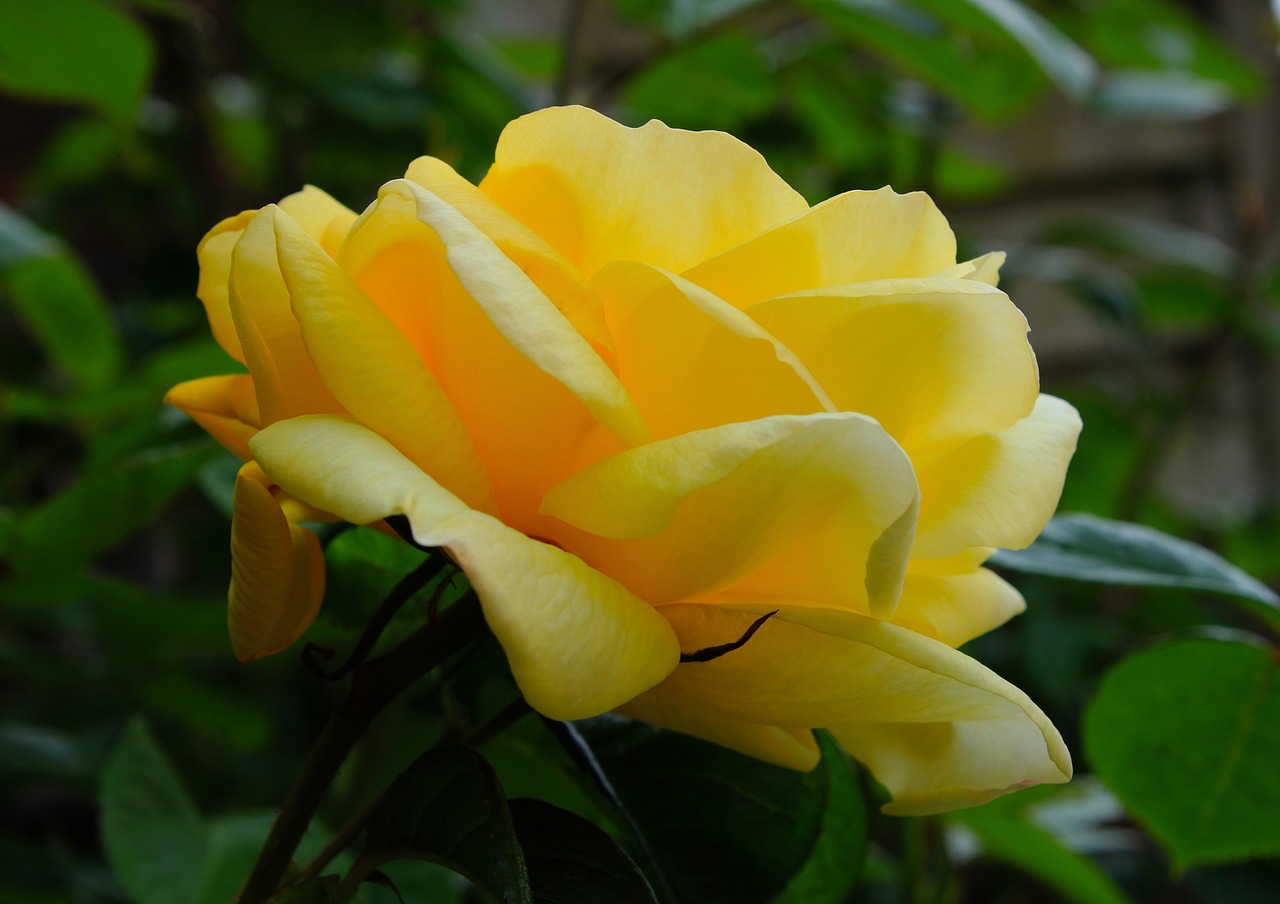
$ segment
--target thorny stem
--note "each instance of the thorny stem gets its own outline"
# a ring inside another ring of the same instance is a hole
[[[443,612],[435,624],[422,627],[394,649],[356,669],[350,695],[335,709],[308,756],[276,820],[240,896],[238,904],[263,904],[277,889],[299,843],[339,768],[372,721],[401,693],[480,634],[484,622],[475,593],[469,593]]]

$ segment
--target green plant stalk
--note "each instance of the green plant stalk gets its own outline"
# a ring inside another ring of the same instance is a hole
[[[240,896],[238,904],[263,904],[276,892],[297,847],[339,768],[370,724],[397,696],[480,634],[485,623],[475,593],[469,593],[443,612],[435,624],[420,628],[392,650],[356,669],[350,694],[334,711],[312,748],[272,828]]]

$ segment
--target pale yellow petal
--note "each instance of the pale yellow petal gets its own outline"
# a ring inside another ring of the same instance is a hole
[[[197,257],[199,268],[197,295],[204,306],[213,336],[218,343],[232,357],[243,364],[246,359],[231,314],[229,295],[229,282],[233,250],[248,223],[257,211],[245,211],[237,215],[224,219],[212,228],[201,240],[197,248]]]
[[[615,259],[643,261],[677,273],[807,211],[806,201],[773,172],[757,152],[731,136],[718,132],[690,132],[672,129],[655,120],[633,130],[583,107],[560,107],[530,113],[507,126],[498,143],[495,163],[479,187],[589,276]]]
[[[497,247],[520,268],[588,341],[599,350],[610,350],[612,346],[598,301],[579,271],[530,228],[518,220],[477,187],[458,174],[445,162],[433,157],[420,157],[410,164],[405,176],[456,209],[492,240]]]
[[[231,452],[242,459],[250,458],[247,442],[260,428],[260,418],[252,378],[244,374],[201,378],[181,383],[169,390],[165,397],[165,402],[183,411]]]
[[[759,724],[731,717],[681,692],[676,684],[663,682],[619,708],[616,712],[634,719],[693,736],[770,763],[799,771],[807,771],[815,767],[820,759],[820,752],[811,729]]]
[[[682,275],[738,307],[798,291],[867,281],[927,276],[955,264],[956,241],[944,217],[926,194],[919,192],[901,195],[886,187],[875,191],[851,191],[825,201],[794,220],[694,266]]]
[[[393,444],[413,462],[473,508],[496,512],[493,490],[459,414],[419,354],[312,238],[285,214],[273,219],[280,265],[307,350],[328,389],[355,418]]]
[[[678,605],[663,607],[686,652],[737,640],[758,615],[776,608],[782,610],[741,647],[709,662],[681,664],[663,684],[664,691],[718,711],[723,717],[772,726],[830,728],[845,748],[865,763],[894,796],[886,812],[929,812],[971,805],[1030,784],[1067,781],[1071,774],[1070,757],[1057,730],[1025,694],[974,660],[941,643],[885,621],[867,618],[845,611],[763,603],[744,612],[710,605]]]
[[[1055,510],[1082,425],[1074,407],[1056,397],[1041,395],[1030,415],[1004,431],[975,437],[953,451],[933,459],[915,461],[921,488],[921,511],[914,556],[920,558],[935,558],[952,555],[973,547],[1024,548],[1036,538]]]
[[[411,341],[457,408],[491,478],[503,521],[527,533],[539,534],[543,525],[536,511],[544,491],[585,463],[646,439],[644,422],[616,375],[529,278],[465,217],[425,189],[404,179],[385,185],[378,200],[353,228],[340,258],[346,271],[396,328]]]
[[[232,581],[229,593],[228,623],[234,654],[246,663],[279,651],[293,644],[313,623],[323,597],[324,581],[323,555],[315,535],[303,527],[289,522],[272,492],[269,482],[257,465],[250,461],[242,468],[236,482],[233,501],[234,513],[232,536]]]
[[[288,492],[354,523],[368,523],[401,513],[410,520],[417,543],[446,548],[467,574],[480,599],[486,619],[505,650],[518,686],[533,707],[555,719],[582,719],[610,710],[659,682],[676,666],[679,650],[673,632],[657,611],[622,586],[561,549],[522,535],[489,516],[471,510],[380,437],[349,419],[319,415],[280,422],[258,433],[250,448],[267,473]]]
[[[616,353],[618,375],[637,404],[654,438],[665,438],[700,429],[779,414],[807,414],[836,408],[796,356],[742,312],[681,278],[642,263],[618,262],[607,266],[591,281],[601,298]]]
[[[1025,603],[1020,593],[1001,578],[985,568],[961,570],[951,574],[922,572],[909,567],[898,608],[893,617],[893,622],[955,647],[998,627],[1025,609]]]
[[[231,311],[254,384],[263,424],[301,414],[342,412],[342,407],[323,384],[305,348],[299,327],[291,308],[289,294],[281,273],[277,257],[274,223],[277,216],[284,216],[276,206],[270,204],[249,222],[234,249],[230,278],[230,299]]]
[[[726,590],[756,598],[793,597],[889,616],[896,604],[910,551],[917,502],[915,477],[903,452],[872,419],[847,413],[773,417],[694,432],[629,450],[582,470],[547,494],[542,511],[560,522],[550,534],[563,546],[656,605]]]
[[[967,279],[883,280],[781,297],[750,307],[748,314],[799,356],[840,409],[874,416],[908,451],[914,461],[936,444],[954,444],[975,435],[1006,429],[1029,414],[1038,394],[1038,370],[1027,339],[1027,321],[1002,292],[981,282]]]
[[[931,274],[931,278],[959,278],[970,279],[985,283],[994,287],[998,285],[999,279],[999,272],[1005,261],[1007,255],[1002,251],[994,251],[970,260],[965,261]]]

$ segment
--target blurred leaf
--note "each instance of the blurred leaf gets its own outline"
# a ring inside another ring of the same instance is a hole
[[[1109,71],[1101,80],[1091,101],[1092,108],[1099,114],[1128,122],[1201,119],[1229,109],[1236,101],[1234,94],[1223,84],[1190,73],[1167,71]]]
[[[1068,97],[1078,102],[1084,100],[1092,89],[1097,76],[1097,64],[1087,52],[1029,6],[1017,0],[963,0],[966,4],[977,9],[997,23],[1016,40]]]
[[[763,4],[764,0],[656,0],[613,0],[612,4],[620,14],[631,21],[659,29],[670,38],[681,41],[734,15]]]
[[[233,815],[211,820],[208,826],[208,853],[199,894],[192,899],[192,904],[226,904],[234,899],[249,873],[275,818],[274,810],[263,810]]]
[[[380,602],[398,582],[423,562],[424,552],[396,538],[369,528],[344,530],[326,546],[325,555],[327,575],[324,602],[324,612],[339,623],[350,627],[363,625]],[[419,599],[437,585],[433,582],[418,592]],[[415,611],[407,606],[404,611]]]
[[[57,241],[28,220],[20,215],[4,204],[0,202],[0,270],[33,258],[47,257],[56,254],[59,248]]]
[[[817,734],[822,751],[822,761],[818,769],[825,771],[827,798],[819,835],[802,867],[792,878],[773,904],[839,904],[848,900],[861,872],[867,845],[867,808],[856,777],[847,757],[824,731]]]
[[[613,904],[657,904],[646,879],[631,859],[606,832],[586,819],[541,800],[521,798],[510,801],[510,812],[526,863],[535,904],[593,904],[598,901]]]
[[[247,751],[262,747],[270,739],[271,719],[255,701],[247,701],[241,696],[208,681],[207,676],[197,676],[180,672],[151,677],[142,693],[149,712],[166,715],[198,732],[209,743],[219,748],[236,752]]]
[[[208,846],[208,832],[175,771],[140,718],[128,724],[120,744],[103,771],[101,797],[103,842],[109,862],[138,904],[191,904],[199,892]]]
[[[953,812],[947,816],[949,821],[965,827],[977,836],[986,855],[1014,866],[1039,880],[1062,895],[1064,899],[1083,904],[1126,904],[1128,899],[1116,884],[1090,859],[1065,846],[1046,830],[1033,822],[1025,812],[1035,799],[1024,792],[998,799],[987,805]]]
[[[299,3],[292,0],[243,0],[234,7],[240,28],[257,58],[288,78],[303,84],[322,87],[345,74],[368,72],[376,56],[393,41],[393,24],[387,14],[387,4],[379,0],[358,4],[337,2]]]
[[[705,129],[737,130],[749,119],[768,110],[774,101],[774,79],[758,42],[739,32],[731,32],[679,48],[660,58],[630,81],[623,96],[624,102],[640,119],[657,118],[674,127]]]
[[[38,2],[13,2],[0,4],[0,89],[38,99],[91,105],[121,123],[130,121],[147,86],[151,67],[152,48],[146,32],[129,16],[109,5],[91,0],[42,0]]]
[[[337,894],[339,883],[338,877],[326,876],[309,880],[300,885],[287,887],[272,895],[268,900],[268,904],[332,904],[338,900]]]
[[[26,325],[58,367],[84,389],[102,389],[112,384],[120,372],[124,356],[120,340],[108,315],[106,303],[88,275],[78,263],[65,254],[48,257],[33,257],[9,269],[4,277],[12,303]]]
[[[1223,322],[1231,308],[1231,298],[1227,293],[1229,288],[1223,281],[1202,275],[1173,269],[1143,274],[1137,280],[1144,318],[1152,324],[1185,327],[1209,327]]]
[[[1185,588],[1229,595],[1257,603],[1253,610],[1274,621],[1280,619],[1280,599],[1269,588],[1203,547],[1142,525],[1104,519],[1084,514],[1056,515],[1031,547],[1016,551],[1001,550],[989,561],[995,566],[1012,570],[1092,582],[1138,586]]]
[[[16,723],[0,723],[0,776],[7,774],[19,774],[62,777],[82,777],[87,769],[87,763],[79,748],[71,739],[53,731],[39,726]]]
[[[418,758],[392,785],[372,813],[366,832],[365,850],[344,883],[358,882],[383,864],[396,859],[426,859],[449,866],[507,904],[533,904],[530,881],[503,791],[492,768],[476,751],[451,747],[432,750]]]
[[[772,900],[808,862],[820,838],[827,807],[827,769],[803,773],[774,766],[694,738],[617,717],[604,716],[575,723],[571,726],[599,765],[631,819],[645,837],[664,876],[683,902],[747,904]],[[849,841],[857,861],[856,837]]]
[[[1199,639],[1172,643],[1139,652],[1122,661],[1105,676],[1084,717],[1086,750],[1096,770],[1133,814],[1166,845],[1179,867],[1280,854],[1280,773],[1274,766],[1280,759],[1280,683],[1276,683],[1277,651],[1261,644]]]
[[[13,531],[8,549],[15,577],[74,572],[89,563],[99,554],[115,546],[139,528],[151,521],[217,451],[207,440],[196,443],[164,446],[150,449],[79,478],[76,482],[36,509],[23,515]]]
[[[1229,245],[1207,233],[1157,221],[1118,217],[1093,218],[1061,221],[1048,230],[1045,236],[1048,241],[1111,252],[1128,258],[1135,257],[1145,261],[1198,270],[1218,278],[1226,278],[1232,275],[1237,263],[1237,254]]]
[[[46,148],[39,162],[34,181],[41,191],[55,193],[102,178],[123,153],[126,145],[126,133],[118,125],[97,117],[85,117],[70,123],[59,131]]]

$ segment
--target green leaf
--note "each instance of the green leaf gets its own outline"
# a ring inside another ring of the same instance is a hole
[[[1084,717],[1085,747],[1093,767],[1128,809],[1168,848],[1179,868],[1280,854],[1280,770],[1280,698],[1276,650],[1260,644],[1197,638],[1152,648],[1130,656],[1106,674]]]
[[[57,253],[59,247],[57,241],[28,220],[20,215],[4,204],[0,202],[0,269],[4,269],[32,258],[46,257]]]
[[[78,570],[152,520],[174,495],[191,481],[200,467],[216,453],[216,447],[206,441],[153,448],[88,474],[57,495],[21,518],[10,537],[9,548],[15,578],[49,574],[62,574]]]
[[[93,106],[117,121],[128,122],[138,106],[150,76],[152,49],[146,32],[130,17],[110,5],[92,0],[45,0],[0,4],[0,89],[36,99],[77,103]]]
[[[1097,75],[1097,64],[1087,52],[1027,5],[1016,0],[964,0],[967,4],[977,9],[997,23],[1016,40],[1067,96],[1077,101],[1083,101],[1093,88]]]
[[[594,904],[599,901],[614,904],[657,904],[647,880],[632,860],[605,831],[586,819],[541,800],[521,798],[510,801],[510,811],[527,866],[535,904]]]
[[[805,862],[773,904],[840,904],[848,899],[859,878],[867,847],[867,809],[856,776],[848,758],[824,731],[817,734],[823,757],[819,768],[826,773],[827,797],[819,835]]]
[[[1056,515],[1031,547],[1017,551],[1000,551],[989,561],[1000,568],[1098,583],[1192,589],[1238,597],[1259,605],[1250,608],[1267,618],[1280,621],[1280,599],[1268,587],[1201,546],[1168,535],[1149,527],[1082,514]]]
[[[1065,220],[1054,225],[1045,235],[1048,241],[1111,252],[1127,260],[1135,257],[1144,261],[1197,270],[1208,276],[1223,279],[1229,278],[1238,266],[1238,255],[1228,244],[1206,233],[1166,223],[1129,217],[1093,217],[1095,218]]]
[[[730,901],[739,904],[770,901],[806,866],[820,837],[828,804],[826,768],[804,773],[783,769],[694,738],[617,717],[605,716],[576,723],[572,726],[600,767],[629,818],[647,842],[663,878],[676,892],[679,900],[707,904]]]
[[[371,529],[351,529],[341,533],[326,546],[325,555],[327,573],[324,604],[325,615],[339,623],[351,627],[364,625],[377,605],[398,582],[423,562],[423,552],[402,541]],[[430,591],[425,586],[419,594]]]
[[[201,884],[208,845],[208,832],[174,769],[140,718],[129,723],[120,743],[103,771],[100,802],[103,840],[108,860],[127,890],[139,904],[188,904],[196,899]]]
[[[330,904],[339,900],[338,896],[339,880],[334,876],[326,876],[309,880],[300,885],[289,886],[279,891],[268,899],[268,904]]]
[[[507,904],[533,904],[528,874],[504,793],[491,766],[476,752],[461,748],[441,748],[425,753],[394,781],[369,819],[364,852],[343,885],[352,888],[383,864],[398,859],[422,859],[446,865]]]
[[[1036,795],[1024,793],[997,799],[987,805],[948,813],[948,820],[969,830],[978,838],[986,855],[1009,864],[1038,879],[1068,900],[1083,904],[1127,904],[1128,899],[1116,884],[1089,858],[1069,848],[1033,820],[1029,811],[1039,799]],[[1056,786],[1047,794],[1059,794],[1061,786]]]
[[[12,304],[27,327],[57,366],[82,388],[99,391],[112,384],[119,375],[124,357],[119,337],[109,316],[105,300],[81,265],[65,253],[47,257],[31,257],[9,269],[5,279]]]

